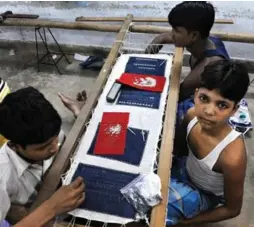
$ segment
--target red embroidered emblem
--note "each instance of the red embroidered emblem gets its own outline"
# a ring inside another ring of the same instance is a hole
[[[162,76],[147,75],[137,74],[127,73],[123,73],[120,78],[116,80],[118,82],[135,88],[148,91],[161,92],[162,92],[166,81],[166,78]]]

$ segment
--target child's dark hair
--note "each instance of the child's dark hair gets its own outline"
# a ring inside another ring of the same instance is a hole
[[[211,90],[215,90],[219,91],[220,95],[225,98],[235,102],[236,104],[243,98],[247,91],[250,82],[247,68],[243,64],[239,63],[235,63],[230,60],[220,60],[215,62],[208,64],[201,75],[201,83],[200,87],[202,87]]]
[[[205,1],[185,1],[175,6],[170,12],[168,16],[168,21],[171,26],[175,28],[176,27],[183,27],[189,32],[193,31],[197,31],[201,33],[202,38],[207,38],[214,23],[215,17],[215,12],[214,8],[212,4]]]
[[[0,106],[0,133],[6,138],[12,142],[20,145],[24,148],[28,145],[44,143],[53,136],[57,136],[60,131],[61,125],[61,119],[58,113],[51,104],[38,90],[32,87],[28,87],[16,91],[7,95],[4,99]]]

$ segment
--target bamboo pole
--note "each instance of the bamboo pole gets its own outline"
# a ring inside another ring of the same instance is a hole
[[[211,35],[214,36],[215,36],[223,40],[224,41],[239,42],[250,43],[254,43],[254,34],[235,33],[227,33],[223,32],[211,31]],[[168,32],[171,33],[171,28],[167,27],[160,26],[144,25],[132,25],[130,30],[133,32],[146,33],[151,33],[156,34]]]
[[[16,19],[6,19],[0,26],[13,26],[36,27],[44,27],[64,29],[81,30],[90,30],[104,32],[117,32],[121,29],[121,25],[114,25],[102,24],[90,22],[63,22],[47,20],[37,19],[33,20],[27,19],[20,20]],[[218,32],[215,31],[210,34],[217,37],[225,41],[237,42],[248,43],[254,43],[254,34],[232,33]],[[130,26],[130,31],[138,33],[150,33],[157,34],[167,32],[171,32],[171,28],[164,26],[140,25],[134,25],[136,24]]]
[[[167,207],[168,197],[169,182],[172,162],[172,156],[174,140],[175,123],[176,119],[177,105],[179,94],[180,76],[182,67],[183,59],[183,48],[176,48],[170,80],[170,85],[167,102],[166,113],[163,130],[162,140],[159,157],[158,174],[161,180],[161,191],[163,200],[159,205],[153,208],[151,218],[150,227],[164,227],[165,225]]]
[[[2,21],[4,22],[0,24],[0,26],[12,26],[37,27],[60,28],[59,29],[81,30],[89,30],[105,32],[119,32],[122,26],[123,25],[115,25],[103,24],[88,22],[69,22],[57,21],[42,19],[30,20],[32,19],[17,19],[9,18]]]
[[[119,22],[124,21],[125,18],[123,17],[85,17],[81,16],[74,19],[77,21],[94,21],[99,22],[97,21],[104,22]],[[168,22],[168,20],[167,18],[145,17],[134,17],[132,21],[135,22]],[[215,19],[215,23],[220,24],[234,24],[234,21],[231,19]]]
[[[126,19],[120,31],[117,36],[116,40],[112,47],[110,52],[97,78],[94,86],[92,90],[89,94],[86,105],[82,109],[73,126],[67,137],[65,142],[62,148],[56,158],[44,180],[41,187],[36,200],[31,207],[31,211],[33,210],[46,200],[53,194],[57,187],[60,180],[61,175],[65,170],[68,164],[69,158],[76,148],[79,140],[84,132],[85,126],[89,119],[91,114],[91,110],[96,106],[98,99],[101,93],[113,66],[117,58],[119,50],[121,46],[121,42],[125,37],[127,33],[132,20],[133,16],[129,14]]]

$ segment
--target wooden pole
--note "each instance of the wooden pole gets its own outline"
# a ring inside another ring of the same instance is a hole
[[[183,48],[176,48],[173,63],[170,79],[170,85],[167,102],[166,113],[163,130],[162,140],[159,157],[158,174],[161,180],[161,191],[163,200],[159,205],[153,208],[151,218],[150,227],[164,227],[165,225],[167,204],[168,200],[169,183],[171,167],[172,163],[172,157],[174,140],[175,126],[177,107],[178,100],[179,94],[180,76],[182,67],[183,59]]]
[[[125,18],[123,17],[85,17],[81,16],[74,19],[77,21],[94,21],[99,22],[97,21],[104,22],[119,22],[124,21]],[[160,22],[162,23],[167,22],[168,24],[168,20],[167,18],[145,17],[134,17],[132,21],[135,22]],[[234,21],[231,19],[215,19],[215,23],[220,24],[234,24]]]
[[[90,22],[63,22],[47,20],[37,19],[33,20],[29,19],[6,19],[0,26],[13,26],[36,27],[44,27],[64,29],[83,30],[90,30],[104,32],[119,32],[121,28],[121,25],[114,25],[102,24]],[[237,42],[248,43],[254,43],[254,35],[252,34],[232,33],[218,32],[214,31],[216,32],[211,32],[211,35],[218,37],[225,41]],[[136,24],[130,26],[130,31],[138,33],[150,33],[157,34],[167,32],[171,32],[171,28],[164,26],[140,25],[134,25]]]
[[[211,33],[212,36],[215,36],[222,39],[224,41],[239,42],[250,43],[254,43],[254,35],[252,34],[234,33],[229,33],[213,31]],[[146,33],[152,33],[156,34],[168,32],[171,33],[171,28],[167,27],[160,26],[144,25],[132,25],[130,29],[131,32]]]
[[[0,23],[0,26],[12,26],[37,27],[42,27],[57,28],[61,29],[80,30],[89,30],[105,32],[119,32],[122,26],[123,25],[116,25],[102,24],[90,22],[69,22],[57,21],[41,19],[32,20],[30,19],[18,19],[8,18],[3,21],[3,23]]]
[[[78,144],[79,139],[83,134],[85,129],[85,125],[88,121],[90,117],[92,109],[96,106],[99,97],[101,93],[113,66],[118,56],[119,50],[121,46],[121,42],[125,37],[127,33],[132,20],[133,16],[129,14],[126,19],[120,31],[117,36],[116,40],[112,47],[110,52],[95,82],[95,84],[91,92],[89,93],[86,105],[82,109],[73,126],[67,137],[65,142],[62,148],[56,158],[48,173],[43,182],[39,192],[36,200],[30,209],[32,210],[39,206],[43,202],[49,198],[54,192],[56,189],[60,180],[61,175],[65,170],[68,164],[70,156],[75,150]]]

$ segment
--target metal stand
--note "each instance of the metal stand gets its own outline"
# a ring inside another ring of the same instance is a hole
[[[36,27],[35,30],[36,48],[37,55],[37,59],[38,73],[40,70],[40,64],[55,66],[59,74],[61,75],[61,73],[57,65],[60,60],[64,57],[69,64],[70,64],[70,62],[67,58],[51,31],[50,28],[47,28],[48,31],[54,40],[59,50],[59,52],[54,52],[50,51],[48,47],[46,34],[45,29],[44,27]],[[39,59],[38,40],[38,36],[37,38],[38,33],[46,49],[46,54],[45,54],[40,58]],[[46,57],[47,61],[43,61]],[[41,34],[41,30],[42,28],[42,32]]]

